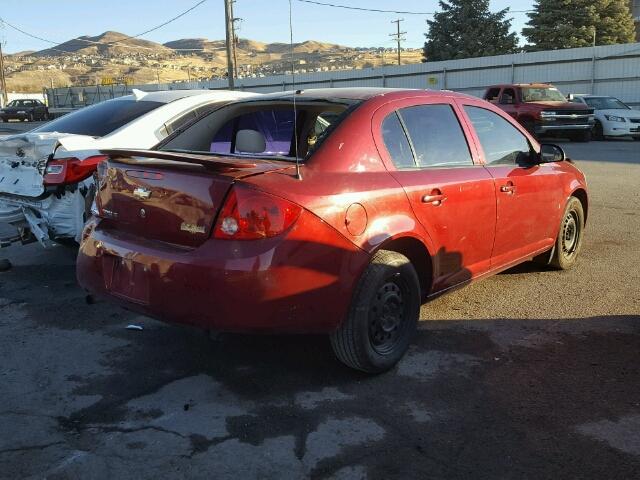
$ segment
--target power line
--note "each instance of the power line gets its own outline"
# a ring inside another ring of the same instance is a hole
[[[135,39],[153,31],[157,30],[177,20],[195,9],[208,0],[201,0],[186,10],[166,21],[145,31],[132,36],[126,36],[126,39]],[[128,48],[154,50],[154,48],[137,45],[129,45],[121,43],[122,40],[111,42],[98,42],[86,39],[77,38],[70,41],[76,41],[106,46],[117,45]],[[0,23],[5,24],[11,28],[25,35],[38,40],[55,45],[67,42],[58,42],[35,35],[24,30],[6,21],[4,18],[0,17]],[[69,54],[74,52],[53,48],[48,49]],[[189,51],[200,50],[202,49],[171,49],[178,51]]]
[[[439,12],[424,12],[410,11],[392,10],[358,7],[347,5],[324,2],[312,0],[297,0],[298,2],[322,6],[336,8],[360,11],[380,13],[386,13],[410,15],[417,15],[424,16],[433,15]],[[534,10],[509,10],[509,13],[527,13]]]

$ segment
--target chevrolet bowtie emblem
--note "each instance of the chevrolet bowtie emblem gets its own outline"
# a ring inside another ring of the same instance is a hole
[[[137,187],[133,192],[133,195],[138,198],[141,199],[148,199],[151,195],[151,191],[141,187]]]

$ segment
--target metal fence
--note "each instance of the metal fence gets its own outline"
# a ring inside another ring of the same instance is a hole
[[[295,88],[358,87],[382,87],[448,89],[480,96],[488,85],[503,83],[549,82],[558,86],[563,93],[585,93],[615,96],[632,105],[640,105],[640,43],[536,52],[425,63],[391,67],[299,73],[295,74]],[[74,87],[47,89],[49,106],[60,108],[76,108],[130,93],[132,88],[148,91],[182,89],[226,89],[228,84],[224,78],[218,80],[164,84],[124,85]],[[236,79],[236,89],[265,93],[292,89],[292,74],[258,78],[246,78]]]

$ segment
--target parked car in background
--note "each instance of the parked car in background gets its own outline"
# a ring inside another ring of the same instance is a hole
[[[588,208],[585,178],[556,145],[541,145],[502,110],[477,98],[446,91],[337,88],[273,94],[231,104],[208,114],[167,139],[155,150],[106,150],[109,159],[99,165],[95,213],[83,232],[77,263],[77,278],[87,291],[158,319],[220,331],[249,332],[309,332],[329,334],[336,356],[348,366],[371,373],[390,369],[404,354],[414,334],[422,301],[533,258],[565,270],[574,264],[580,250]]]
[[[35,99],[17,99],[8,103],[5,107],[0,109],[0,122],[7,122],[13,119],[21,121],[32,121],[46,120],[49,118],[49,114],[47,106],[39,100]]]
[[[603,140],[607,137],[631,137],[635,140],[640,140],[640,111],[633,109],[615,97],[609,96],[601,96],[581,94],[572,94],[568,97],[570,101],[578,104],[582,104],[594,109],[595,123],[593,130],[593,137],[598,140]]]
[[[590,140],[592,129],[594,125],[593,109],[586,105],[569,102],[556,87],[550,84],[538,83],[518,84],[495,85],[487,88],[483,98],[501,108],[523,125],[529,133],[537,137],[544,136],[553,136],[566,137],[571,140],[585,142]]]
[[[106,157],[98,152],[103,148],[150,148],[174,131],[205,112],[231,101],[256,95],[242,92],[200,90],[180,90],[145,93],[136,90],[133,94],[99,103],[66,115],[26,133],[0,138],[0,223],[9,223],[16,227],[17,233],[14,239],[26,242],[36,239],[46,247],[53,241],[63,242],[78,241],[93,200],[95,189],[92,177],[98,163]]]

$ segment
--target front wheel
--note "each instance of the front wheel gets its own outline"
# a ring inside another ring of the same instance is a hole
[[[393,251],[381,250],[375,254],[369,265],[358,282],[347,317],[341,326],[330,337],[332,347],[338,359],[349,367],[369,373],[379,373],[390,369],[402,358],[415,334],[420,310],[420,288],[418,276],[411,262],[403,255]]]
[[[591,139],[592,133],[591,135],[591,130],[584,130],[584,131],[573,133],[569,135],[570,140],[577,142],[589,142]]]
[[[594,126],[593,129],[593,135],[592,135],[594,140],[601,141],[605,139],[604,136],[604,132],[602,124],[600,121],[596,121]]]
[[[579,199],[575,197],[571,197],[565,209],[551,259],[549,263],[551,266],[561,270],[567,270],[573,267],[575,263],[582,245],[584,226],[584,210],[582,204]]]

